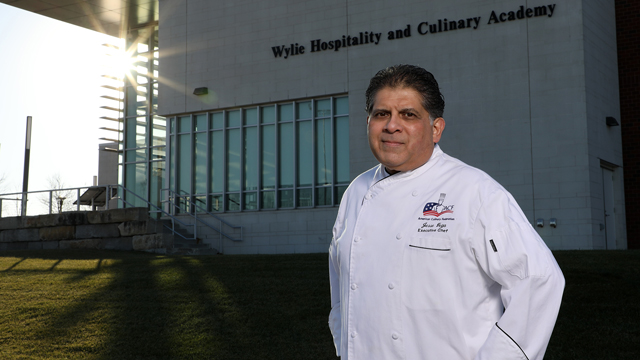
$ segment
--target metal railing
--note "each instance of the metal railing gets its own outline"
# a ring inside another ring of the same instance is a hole
[[[20,211],[16,210],[16,216],[24,216],[27,208],[25,204],[29,198],[39,200],[45,207],[41,207],[39,211],[32,211],[30,215],[38,215],[58,213],[68,211],[95,210],[99,207],[109,210],[111,200],[115,200],[124,207],[138,207],[131,198],[136,199],[145,204],[151,214],[155,214],[157,218],[171,220],[171,226],[163,225],[175,234],[186,240],[197,240],[198,232],[198,223],[202,224],[219,234],[219,247],[218,251],[222,253],[223,237],[233,241],[242,241],[244,227],[231,224],[220,217],[207,211],[192,200],[190,196],[181,195],[169,189],[162,190],[167,196],[166,200],[161,201],[161,206],[154,204],[120,184],[57,189],[0,194],[0,217],[2,217],[3,201],[15,201],[21,204]],[[223,225],[233,229],[240,229],[240,237],[238,240],[223,230]],[[186,236],[178,231],[177,224],[186,229],[193,227],[193,237]],[[193,225],[178,219],[178,214],[185,215],[194,219]],[[188,199],[189,210],[185,211],[181,206],[181,200]],[[207,219],[214,219],[218,221],[219,226],[217,227],[209,223]],[[35,194],[46,194],[39,197]]]
[[[184,194],[180,194],[170,189],[161,189],[164,193],[168,194],[168,198],[161,202],[168,204],[172,215],[181,214],[188,216],[194,219],[194,225],[199,222],[219,234],[219,246],[218,251],[223,254],[223,237],[233,241],[242,241],[243,235],[243,227],[239,225],[233,225],[220,217],[208,211],[197,203],[198,201],[202,202],[203,201],[194,197],[185,192]],[[240,229],[240,238],[236,239],[224,231],[223,224],[232,229]],[[212,218],[218,221],[218,228],[212,225],[207,221]],[[184,198],[187,209],[181,207]],[[197,237],[197,225],[195,228],[194,237]],[[204,214],[208,215],[205,217],[201,216]]]

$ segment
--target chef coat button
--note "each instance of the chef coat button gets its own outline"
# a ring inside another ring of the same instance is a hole
[[[392,290],[393,288],[394,290],[395,285],[393,283],[389,283],[388,288]]]
[[[357,242],[358,242],[362,239],[359,237],[355,237],[354,241]]]
[[[393,332],[392,337],[393,340],[397,340],[399,337],[399,335],[395,333],[394,334]]]
[[[357,334],[355,331],[351,333],[351,337],[354,338],[358,335]]]
[[[367,194],[366,197],[367,200],[369,200],[374,196],[371,194]]]
[[[351,287],[352,290],[356,290],[357,289],[357,285],[356,284],[352,284]]]
[[[418,191],[416,190],[415,189],[412,193],[412,197],[413,195],[414,197],[418,195]]]
[[[403,234],[399,233],[396,235],[396,239],[398,240],[402,239],[402,235]]]

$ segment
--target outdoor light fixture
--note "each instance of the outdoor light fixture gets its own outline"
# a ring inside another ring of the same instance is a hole
[[[536,226],[538,227],[542,227],[540,228],[544,227],[544,219],[540,218],[539,217],[536,221]]]
[[[555,218],[550,218],[550,220],[549,224],[551,227],[556,228],[557,226],[557,219]]]
[[[619,126],[619,124],[617,120],[614,117],[608,116],[606,118],[606,125],[609,126]]]
[[[206,87],[198,87],[200,88],[196,88],[193,93],[195,95],[204,95],[208,94],[208,88]]]

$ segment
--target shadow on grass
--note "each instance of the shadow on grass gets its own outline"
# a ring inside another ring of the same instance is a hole
[[[89,286],[85,295],[54,309],[34,332],[56,352],[70,358],[113,359],[306,359],[333,358],[334,350],[326,323],[329,305],[325,254],[287,256],[175,257],[146,254],[98,251],[3,252],[2,256],[18,256],[23,258],[3,272],[26,270],[13,270],[27,258],[57,260],[47,271],[67,271],[65,282],[78,287]],[[60,269],[63,260],[98,260],[94,269]],[[105,277],[101,282],[94,279]]]

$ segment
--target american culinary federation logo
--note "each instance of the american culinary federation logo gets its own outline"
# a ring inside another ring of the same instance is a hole
[[[423,216],[433,216],[438,217],[444,214],[453,213],[453,209],[454,205],[443,205],[444,200],[446,196],[446,193],[440,193],[440,197],[438,202],[430,202],[426,204],[423,210]]]

